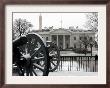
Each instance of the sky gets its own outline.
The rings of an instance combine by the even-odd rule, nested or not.
[[[32,23],[33,27],[32,29],[34,30],[38,30],[39,28],[39,15],[41,14],[42,16],[42,28],[46,27],[50,27],[53,26],[53,28],[61,28],[61,22],[62,24],[62,28],[69,28],[69,26],[74,26],[75,29],[78,25],[78,28],[85,29],[84,26],[86,21],[87,21],[85,13],[17,13],[13,13],[13,21],[16,19],[22,18],[20,19],[26,19],[27,21]]]

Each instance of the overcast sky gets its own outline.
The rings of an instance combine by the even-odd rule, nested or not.
[[[42,28],[46,27],[53,26],[53,28],[61,28],[61,19],[62,21],[62,27],[65,28],[69,28],[69,26],[72,26],[77,27],[77,26],[82,29],[85,29],[84,26],[87,19],[86,20],[86,16],[85,13],[41,13],[42,17]],[[13,20],[20,18],[22,19],[26,19],[27,21],[32,23],[33,24],[33,28],[31,29],[38,30],[39,28],[39,17],[40,13],[14,13],[13,16]]]

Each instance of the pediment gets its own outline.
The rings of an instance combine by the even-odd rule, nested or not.
[[[73,33],[65,29],[56,29],[54,30],[53,30],[49,33],[54,34],[69,34]]]

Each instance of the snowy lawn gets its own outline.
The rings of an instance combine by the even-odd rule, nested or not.
[[[81,54],[75,53],[72,51],[60,51],[60,55],[63,56],[85,56],[85,54]],[[98,55],[98,51],[93,51],[92,54],[94,57],[97,53]],[[90,52],[89,54],[86,54],[86,56],[91,56]]]
[[[98,74],[98,72],[88,72],[76,71],[56,71],[52,72],[49,72],[49,76],[97,76]]]

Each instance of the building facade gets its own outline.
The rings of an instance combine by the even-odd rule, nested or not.
[[[45,29],[34,31],[35,32],[40,35],[41,35],[44,41],[51,41],[55,43],[60,49],[66,49],[73,48],[77,48],[81,47],[81,43],[80,42],[81,40],[84,36],[89,38],[90,39],[95,40],[95,34],[97,34],[93,31],[89,30],[84,30],[78,29],[74,30],[76,29],[73,30],[60,28],[58,29],[47,29],[49,30]]]
[[[45,42],[47,41],[51,41],[55,43],[60,49],[65,49],[74,48],[78,48],[82,47],[82,44],[80,43],[83,37],[88,38],[92,40],[97,40],[94,38],[96,38],[95,36],[97,32],[92,30],[85,30],[76,28],[76,29],[72,26],[67,29],[63,28],[62,27],[62,21],[61,24],[61,28],[57,29],[53,29],[53,25],[52,27],[42,29],[42,16],[40,13],[39,18],[39,30],[33,30],[32,32],[36,33],[42,36],[42,37]]]

